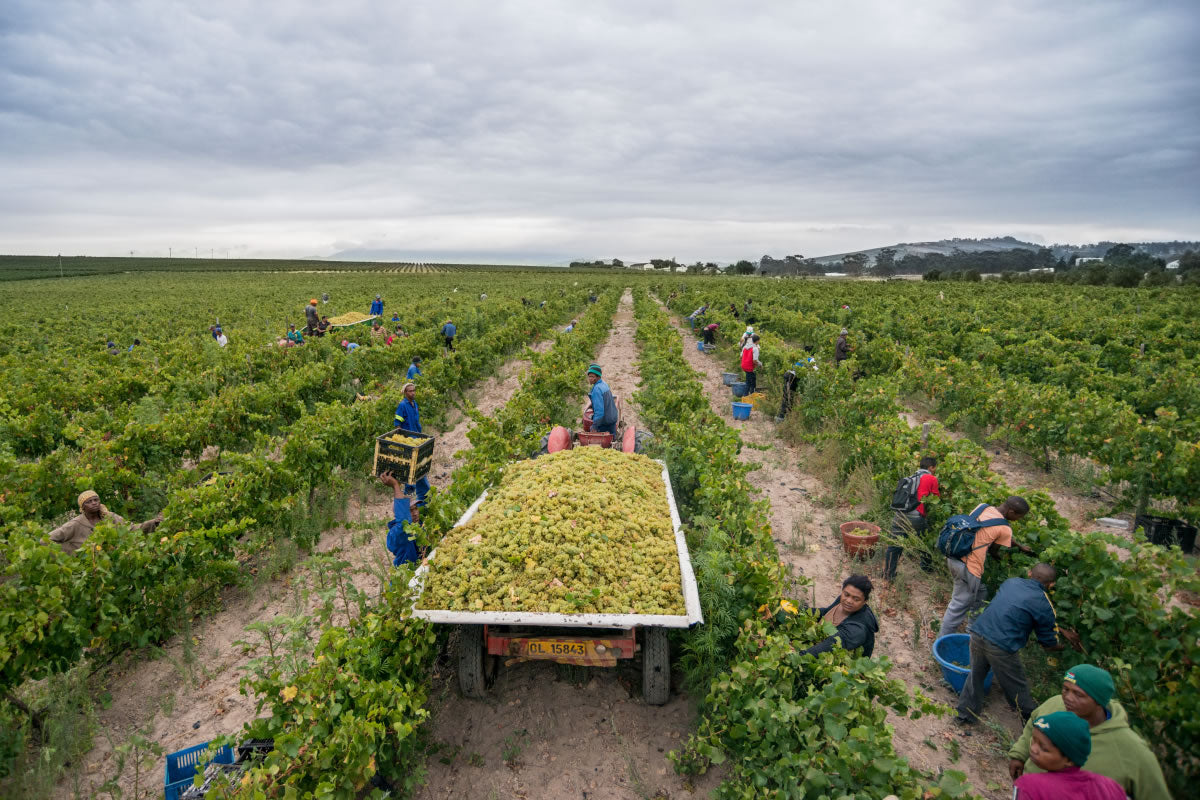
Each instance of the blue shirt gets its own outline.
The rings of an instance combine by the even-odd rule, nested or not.
[[[456,327],[453,323],[447,322],[441,330],[442,335],[447,338],[453,338],[456,334]]]
[[[408,380],[411,380],[418,376],[422,374],[420,368],[414,363],[408,368],[406,376]]]
[[[615,424],[617,420],[617,408],[609,387],[602,379],[595,382],[589,394],[593,409],[593,424]]]
[[[981,636],[1007,652],[1016,653],[1027,643],[1030,633],[1036,631],[1038,641],[1043,645],[1052,647],[1058,644],[1058,630],[1054,608],[1041,583],[1030,578],[1010,578],[1001,585],[995,597],[974,622],[970,626],[970,631]]]
[[[419,416],[419,410],[416,403],[405,398],[396,408],[394,420],[394,427],[401,428],[405,430],[421,433],[422,431]]]
[[[378,299],[373,301],[370,307],[370,315],[381,315],[383,311],[383,301],[380,299]]]
[[[410,505],[408,498],[394,498],[393,505],[393,513],[394,519],[389,523],[386,543],[387,549],[394,555],[393,566],[399,566],[405,563],[412,563],[418,561],[418,553],[415,541],[408,534],[404,527],[412,524]]]

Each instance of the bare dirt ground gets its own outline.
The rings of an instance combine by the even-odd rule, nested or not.
[[[721,777],[715,770],[691,783],[675,774],[666,754],[681,745],[695,725],[692,706],[686,694],[676,692],[664,707],[647,706],[640,698],[640,658],[613,669],[581,669],[546,663],[521,663],[501,669],[487,701],[468,700],[459,695],[452,666],[435,679],[432,731],[436,749],[429,757],[427,782],[417,796],[420,800],[449,800],[453,798],[552,800],[577,797],[583,800],[662,800],[709,796]],[[615,315],[612,332],[596,357],[608,384],[621,402],[625,425],[637,424],[637,410],[631,399],[638,382],[631,295],[627,290]]]
[[[699,373],[714,410],[739,430],[745,446],[739,458],[744,462],[761,465],[748,478],[771,504],[771,525],[780,558],[814,584],[797,592],[806,603],[826,605],[837,597],[843,578],[856,572],[878,573],[879,567],[851,561],[844,553],[836,525],[857,518],[855,509],[820,476],[812,473],[821,459],[814,449],[791,447],[780,438],[773,421],[777,408],[755,408],[749,421],[733,421],[730,389],[722,384],[721,375],[725,368],[714,356],[696,351],[696,337],[673,315],[672,322],[680,328],[685,358]],[[949,578],[943,587],[935,579],[934,584],[915,566],[903,561],[895,586],[889,589],[874,575],[877,588],[870,601],[881,622],[874,655],[887,655],[893,662],[892,676],[942,702],[952,704],[957,697],[942,681],[940,669],[931,656],[930,617],[942,615],[949,593]],[[939,767],[962,771],[980,795],[997,800],[1011,796],[1011,785],[999,738],[986,728],[965,738],[951,717],[911,720],[890,715],[896,751],[917,768],[936,771]],[[1011,737],[1020,732],[1017,717],[994,692],[986,709],[992,720]]]
[[[245,667],[255,654],[246,654],[236,641],[256,639],[245,626],[287,615],[310,613],[316,605],[301,590],[314,576],[302,564],[275,579],[226,590],[221,597],[222,611],[198,620],[193,629],[164,646],[158,658],[148,659],[145,653],[128,654],[109,670],[103,688],[112,698],[97,714],[98,736],[91,752],[77,765],[78,773],[60,780],[55,797],[94,796],[97,786],[117,770],[114,750],[138,730],[168,753],[236,731],[256,716],[255,703],[237,692]],[[350,564],[357,587],[375,593],[391,559],[382,543],[392,508],[390,491],[374,486],[350,498],[345,517],[346,523],[324,533],[314,552],[333,553]],[[445,488],[458,461],[453,454],[469,448],[470,419],[457,409],[449,415],[450,430],[436,433],[439,439],[429,481],[434,487]],[[530,361],[521,357],[506,363],[497,374],[470,390],[467,397],[487,416],[503,406],[517,389]],[[133,797],[133,777],[128,768],[119,780],[125,797]],[[545,339],[530,346],[537,351],[545,351],[554,342]],[[161,759],[155,759],[155,776],[161,776]],[[157,795],[161,790],[153,788],[141,796]]]

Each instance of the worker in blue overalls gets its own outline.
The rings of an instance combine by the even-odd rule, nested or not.
[[[370,307],[369,315],[374,316],[382,315],[383,311],[383,302],[380,295],[377,294]]]
[[[593,411],[592,432],[609,433],[615,437],[618,418],[618,411],[611,391],[606,382],[602,380],[602,371],[600,365],[592,364],[587,371],[587,378],[591,386],[589,397]]]
[[[414,563],[419,560],[418,549],[414,538],[408,527],[413,524],[412,519],[410,501],[404,494],[401,483],[390,473],[386,472],[379,476],[381,482],[393,488],[394,495],[393,504],[393,520],[389,523],[385,546],[394,556],[393,565],[398,566],[408,563]]]
[[[415,384],[410,382],[403,387],[404,398],[397,406],[394,418],[394,427],[404,430],[418,433],[422,432],[419,415],[419,411],[415,398]],[[426,497],[430,488],[427,477],[422,477],[414,484],[405,485],[405,493],[416,491],[417,506],[420,508],[426,506]]]

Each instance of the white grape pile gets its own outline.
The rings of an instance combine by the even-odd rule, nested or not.
[[[644,456],[597,447],[580,447],[512,465],[468,524],[452,529],[437,547],[418,608],[448,610],[681,615],[685,613],[677,548],[659,464]]]

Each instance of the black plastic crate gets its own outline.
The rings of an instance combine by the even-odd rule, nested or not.
[[[1181,520],[1150,515],[1140,515],[1135,520],[1135,528],[1142,528],[1148,541],[1155,544],[1166,547],[1178,544],[1184,552],[1191,552],[1195,549],[1196,528]]]
[[[237,755],[236,762],[240,764],[247,761],[256,760],[260,760],[268,753],[274,749],[274,740],[269,738],[267,739],[252,739],[244,741],[237,745],[236,749]]]
[[[378,475],[389,471],[402,483],[411,484],[428,474],[431,467],[435,441],[435,436],[396,428],[376,438],[373,474]],[[408,442],[398,441],[393,437],[410,440]]]

